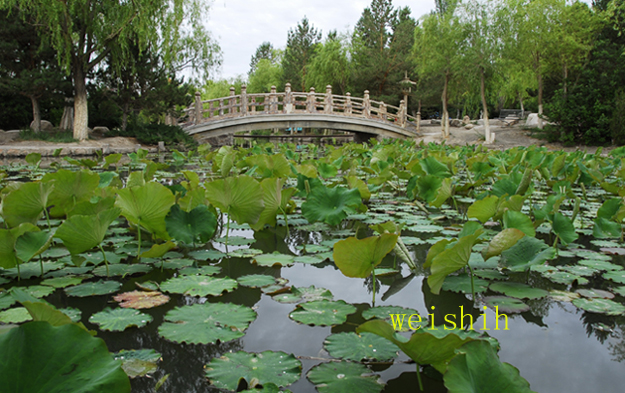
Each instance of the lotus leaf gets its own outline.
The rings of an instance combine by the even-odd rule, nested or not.
[[[282,254],[278,252],[276,252],[269,254],[264,254],[252,257],[254,261],[260,266],[265,266],[269,267],[277,265],[278,266],[291,266],[295,257],[291,255]]]
[[[128,276],[140,273],[145,273],[149,272],[152,268],[151,266],[144,264],[113,264],[108,267],[104,266],[97,267],[92,271],[94,275],[99,276]]]
[[[72,324],[54,327],[46,322],[31,322],[11,330],[5,334],[0,335],[0,353],[4,354],[0,362],[0,386],[9,391],[18,393],[23,392],[69,393],[90,392],[131,392],[128,378],[121,368],[120,363],[111,357],[103,340],[93,337],[79,326]],[[34,379],[33,370],[38,370]]]
[[[617,294],[621,296],[625,297],[625,286],[622,286],[618,287],[612,288],[612,291]],[[0,309],[2,308],[0,305]]]
[[[67,219],[57,230],[55,236],[61,239],[69,251],[73,254],[79,254],[92,248],[100,244],[103,240],[109,226],[120,214],[121,210],[117,208],[113,208],[101,212],[94,216],[75,215]]]
[[[457,354],[450,362],[444,376],[445,387],[452,393],[471,393],[475,392],[486,393],[497,393],[501,392],[512,393],[532,393],[528,382],[520,376],[519,370],[507,363],[502,363],[493,348],[488,342],[479,340],[467,343],[458,349]]]
[[[34,285],[32,286],[27,287],[23,288],[19,288],[21,289],[30,295],[38,299],[41,298],[48,296],[54,292],[55,288],[47,286],[39,285]]]
[[[236,391],[242,378],[250,388],[268,383],[272,383],[278,386],[287,386],[295,382],[300,378],[302,366],[300,361],[291,354],[280,352],[267,351],[259,353],[249,353],[241,351],[227,354],[219,358],[214,358],[205,368],[205,375],[210,380],[211,384],[221,389]]]
[[[254,230],[260,230],[267,224],[275,228],[277,222],[275,217],[279,214],[286,214],[288,202],[293,195],[297,190],[294,188],[283,188],[285,181],[279,178],[266,178],[260,184],[262,190],[264,209],[260,215],[257,223],[251,225]]]
[[[213,237],[217,226],[217,221],[215,215],[209,211],[207,206],[203,205],[198,206],[189,212],[183,211],[178,204],[172,206],[170,211],[165,218],[166,227],[169,235],[175,239],[183,242],[187,244],[193,244],[197,243],[204,244]]]
[[[255,256],[263,254],[263,251],[261,250],[250,248],[241,248],[230,252],[229,254],[231,257],[246,258],[255,257]]]
[[[531,310],[529,309],[531,308],[521,301],[521,300],[514,298],[502,296],[492,296],[488,297],[484,297],[483,300],[487,305],[503,313],[520,313]]]
[[[381,235],[360,239],[352,237],[339,241],[334,246],[333,260],[342,273],[348,277],[364,278],[368,277],[376,266],[380,264],[383,258],[394,248],[397,241],[398,235],[389,233]]]
[[[291,293],[281,294],[273,296],[273,299],[279,302],[283,303],[287,303],[308,302],[320,300],[333,300],[333,296],[331,292],[324,288],[317,288],[313,286],[298,288],[293,286],[291,289]]]
[[[418,314],[417,310],[409,309],[397,306],[376,306],[368,309],[362,312],[362,317],[367,320],[374,318],[374,317],[379,319],[388,321],[391,320],[390,314],[404,314],[408,315]]]
[[[0,310],[3,310],[12,306],[16,301],[14,297],[12,296],[10,291],[3,291],[5,292],[0,292]]]
[[[615,295],[607,291],[596,289],[579,289],[575,291],[582,296],[586,298],[596,298],[613,299]]]
[[[122,361],[122,368],[127,375],[131,378],[142,377],[154,373],[158,368],[157,364],[161,357],[160,353],[152,349],[141,349],[139,350],[122,350],[114,354],[114,359]]]
[[[341,300],[337,301],[320,300],[300,304],[288,315],[291,319],[304,324],[316,326],[329,326],[343,324],[347,319],[347,315],[356,312],[356,307]]]
[[[477,278],[473,278],[473,287],[472,289],[471,276],[464,274],[456,276],[447,276],[443,282],[442,289],[454,292],[460,292],[465,294],[474,292],[476,293],[480,293],[484,292],[488,289],[489,281]]]
[[[23,223],[27,223],[36,224],[43,214],[48,205],[48,199],[54,188],[54,182],[32,182],[23,184],[19,188],[14,190],[5,196],[2,203],[2,215],[6,223],[10,227],[16,227]]]
[[[498,196],[488,196],[483,199],[474,202],[468,209],[467,216],[470,218],[476,218],[483,223],[487,222],[491,218],[497,213],[500,202]]]
[[[77,172],[61,169],[56,172],[47,174],[42,178],[42,182],[46,182],[54,180],[54,187],[48,199],[48,204],[53,206],[49,213],[53,217],[58,217],[67,216],[78,202],[88,200],[92,197],[100,182],[99,175],[87,170],[82,170]]]
[[[165,322],[158,329],[159,334],[165,338],[177,342],[184,342],[190,344],[205,344],[230,341],[244,336],[243,332],[256,317],[256,313],[248,307],[227,303],[206,303],[189,306],[176,307],[165,315]]]
[[[489,269],[481,269],[479,270],[475,270],[474,269],[473,274],[478,277],[489,280],[506,280],[509,278],[508,277],[497,270]]]
[[[552,227],[553,231],[560,239],[564,244],[568,244],[574,242],[580,236],[576,233],[572,222],[570,218],[563,215],[562,213],[556,212],[553,217]]]
[[[215,206],[239,224],[245,223],[254,224],[259,220],[261,214],[264,209],[264,204],[259,197],[263,193],[259,182],[250,176],[241,175],[234,177],[230,177],[206,183],[206,198]]]
[[[132,326],[135,326],[139,328],[143,327],[153,319],[150,315],[142,313],[134,309],[120,308],[113,309],[107,308],[106,309],[93,315],[89,318],[89,322],[99,325],[101,330],[116,331],[122,331]]]
[[[600,239],[611,238],[620,238],[622,231],[622,227],[619,223],[600,217],[594,220],[593,236]]]
[[[65,288],[64,290],[68,296],[82,297],[102,295],[109,294],[118,291],[121,287],[121,283],[114,281],[100,281],[94,282],[84,283],[76,286]]]
[[[207,276],[181,276],[177,277],[171,278],[161,284],[161,290],[172,293],[178,293],[191,296],[218,296],[225,292],[229,292],[237,288],[237,283],[235,280],[228,278],[215,278]]]
[[[504,228],[515,228],[521,231],[527,235],[531,237],[535,236],[535,232],[534,225],[530,218],[526,215],[520,212],[511,210],[506,210],[503,215]]]
[[[330,188],[323,186],[319,186],[312,189],[306,200],[301,207],[303,216],[311,223],[321,221],[333,226],[337,226],[350,214],[355,213],[362,202],[359,191],[356,189],[349,190],[343,187],[338,187]]]
[[[32,316],[25,307],[17,307],[15,308],[11,308],[7,310],[0,312],[0,323],[11,324],[15,324],[33,320],[32,319]]]
[[[528,285],[520,283],[512,282],[498,282],[490,284],[490,290],[497,292],[502,293],[508,296],[521,299],[538,299],[544,297],[548,295],[548,291],[538,288],[534,288]]]
[[[572,266],[567,265],[563,266],[559,266],[560,271],[565,271],[573,274],[576,275],[587,277],[593,276],[595,274],[600,272],[599,270],[595,269],[585,266],[574,265]]]
[[[238,246],[249,245],[255,242],[257,240],[238,236],[232,236],[227,238],[225,237],[214,239],[212,240],[219,243],[228,243],[228,245],[234,246]]]
[[[557,301],[565,301],[570,302],[574,299],[581,297],[578,293],[565,291],[555,290],[551,290],[549,294],[551,298],[552,298]]]
[[[603,274],[603,278],[607,279],[620,284],[625,284],[625,271],[619,271],[621,270],[617,271],[610,271]]]
[[[199,250],[197,251],[193,251],[188,254],[188,256],[197,260],[205,261],[206,260],[218,260],[227,255],[217,250]]]
[[[45,278],[63,277],[70,275],[83,275],[84,279],[91,278],[91,275],[85,273],[89,273],[93,268],[92,266],[86,266],[84,267],[65,267],[60,270],[51,271],[44,275]],[[44,264],[45,267],[45,261]]]
[[[599,298],[585,299],[587,298],[579,298],[574,300],[573,298],[572,303],[577,307],[590,312],[605,314],[610,315],[620,315],[625,313],[625,306],[612,300]]]
[[[543,241],[535,238],[534,237],[524,236],[514,245],[501,253],[502,256],[501,261],[502,265],[512,271],[524,271],[528,269],[532,266],[542,264],[557,257],[556,250],[547,246]]]
[[[239,285],[249,287],[256,288],[265,287],[276,283],[275,277],[267,275],[254,274],[256,275],[248,275],[237,278]]]
[[[319,393],[349,392],[370,393],[379,393],[385,387],[378,377],[371,372],[366,366],[356,363],[342,361],[338,362],[322,363],[312,368],[307,374],[307,378],[315,385]]]
[[[195,261],[191,259],[183,258],[177,258],[173,259],[167,259],[157,260],[152,263],[156,266],[165,269],[179,269],[188,267],[193,265]]]
[[[307,264],[318,264],[324,262],[326,258],[323,258],[319,256],[322,254],[316,254],[312,255],[302,255],[298,256],[293,259],[293,262]]]
[[[45,262],[41,263],[37,262],[30,262],[21,264],[20,263],[19,275],[21,279],[28,279],[40,275],[43,267],[44,274],[49,272],[63,268],[64,264],[59,262]],[[14,278],[18,276],[17,268],[12,268],[10,269],[6,269],[1,273],[8,277]]]
[[[585,285],[589,282],[586,278],[570,273],[563,271],[548,271],[550,272],[541,273],[543,276],[553,282],[561,284],[570,285],[576,282],[580,285]]]
[[[454,244],[432,258],[430,267],[431,273],[427,280],[431,290],[435,294],[439,293],[445,279],[448,275],[462,268],[468,264],[473,246],[481,234],[481,230],[473,234],[462,237]]]
[[[351,360],[359,362],[363,360],[373,360],[386,361],[397,357],[399,348],[388,340],[372,333],[364,333],[358,334],[351,332],[345,332],[328,336],[324,342],[324,347],[329,354],[333,357],[347,360]]]
[[[120,307],[138,309],[146,309],[156,307],[167,303],[170,298],[158,291],[134,291],[130,292],[126,292],[113,297],[114,301],[120,302]]]
[[[176,244],[170,241],[160,244],[155,244],[147,251],[141,253],[140,258],[161,258],[166,254],[172,249],[176,247]]]
[[[492,239],[487,248],[485,248],[482,252],[485,261],[492,257],[500,255],[504,251],[508,250],[518,242],[521,238],[525,236],[525,233],[515,228],[507,228],[500,232]]]
[[[32,224],[28,223],[21,223],[18,227],[10,229],[0,229],[0,268],[9,269],[15,266],[18,262],[15,250],[15,244],[17,239],[26,232],[39,231],[40,229]],[[41,269],[38,273],[41,274]]]
[[[118,197],[116,201],[116,206],[121,208],[121,214],[131,223],[140,226],[161,239],[169,240],[169,236],[166,230],[165,218],[175,201],[175,196],[164,186],[159,183],[150,182],[142,186],[138,186],[122,189],[118,191]]]
[[[208,266],[194,267],[187,267],[179,271],[180,275],[204,275],[208,276],[218,274],[221,272],[221,268],[217,266],[213,266],[207,265]]]

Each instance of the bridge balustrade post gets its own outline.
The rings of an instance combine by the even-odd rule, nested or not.
[[[269,113],[273,114],[277,113],[277,107],[278,107],[277,103],[276,86],[271,86],[270,94],[269,96],[269,100],[270,104]]]
[[[222,117],[224,116],[224,101],[225,100],[221,99],[219,101],[219,116]]]
[[[327,113],[332,113],[333,111],[332,85],[327,85],[326,87],[326,91],[324,99],[324,112]]]
[[[213,102],[212,101],[207,104],[209,104],[208,106],[208,110],[209,116],[207,117],[212,118],[214,115],[213,110],[214,110],[213,106]]]
[[[195,116],[194,123],[199,125],[202,121],[202,111],[201,94],[198,90],[195,94]]]
[[[285,86],[285,93],[284,104],[283,108],[285,113],[292,113],[294,108],[293,107],[293,98],[291,89],[291,85],[292,84],[288,83]]]
[[[307,113],[312,113],[316,112],[315,92],[315,88],[311,87],[307,97]]]
[[[363,103],[363,108],[362,113],[365,118],[370,118],[371,116],[371,105],[370,101],[369,92],[368,90],[365,90],[364,94]]]
[[[346,94],[345,111],[346,114],[351,115],[352,113],[352,108],[351,93],[347,92]]]
[[[240,109],[241,116],[246,116],[247,114],[248,105],[247,90],[246,85],[242,85],[241,88]]]
[[[403,100],[400,101],[399,112],[399,118],[400,126],[403,128],[405,128],[406,124],[406,114],[407,114],[405,101]]]
[[[236,98],[234,98],[235,94],[235,87],[230,87],[230,97],[228,101],[228,114],[231,116],[235,116],[237,111],[236,108]]]
[[[385,103],[381,101],[378,113],[379,118],[383,120],[386,120],[387,108]]]
[[[253,96],[250,103],[251,107],[251,114],[254,115],[256,111],[256,97]]]

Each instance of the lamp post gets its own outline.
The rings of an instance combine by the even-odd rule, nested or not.
[[[406,109],[407,114],[408,102],[408,96],[411,91],[412,86],[418,84],[415,82],[410,80],[407,75],[407,71],[405,71],[405,75],[403,79],[399,82],[404,97],[403,101]],[[420,101],[419,106],[417,114],[417,132],[421,131],[420,130],[420,123],[421,119],[420,108]]]

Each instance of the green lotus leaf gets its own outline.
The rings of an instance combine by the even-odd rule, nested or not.
[[[22,184],[20,188],[12,191],[4,197],[2,204],[2,215],[6,223],[10,227],[16,227],[23,223],[27,223],[36,224],[39,219],[43,216],[44,212],[48,205],[48,199],[54,188],[54,182],[34,182]]]
[[[161,354],[153,349],[140,349],[138,350],[122,350],[114,354],[114,359],[122,361],[122,368],[127,375],[131,378],[141,377],[152,374],[158,369],[157,364],[161,357]]]
[[[611,271],[607,272],[602,275],[604,279],[607,279],[620,284],[625,284],[625,271]]]
[[[18,262],[15,250],[15,245],[17,238],[27,232],[37,232],[41,230],[32,224],[28,223],[21,223],[18,227],[10,229],[0,229],[0,268],[9,269],[15,266]],[[42,274],[40,270],[38,274]]]
[[[451,173],[449,172],[449,168],[445,165],[432,156],[427,156],[427,157],[419,161],[419,164],[425,173],[429,175],[440,177],[451,177]]]
[[[617,213],[618,213],[620,209],[623,204],[622,198],[612,198],[607,200],[606,200],[598,210],[596,214],[598,218],[602,218],[608,220],[612,220]]]
[[[344,176],[345,179],[349,188],[352,189],[358,189],[362,200],[368,201],[371,197],[371,192],[367,186],[367,184],[361,179],[355,176]]]
[[[298,256],[293,259],[293,262],[307,264],[312,264],[312,265],[321,263],[325,261],[325,258],[323,258],[319,256],[321,254],[315,254],[311,255],[302,255]]]
[[[579,289],[575,291],[582,296],[586,298],[598,298],[613,299],[615,295],[610,292],[598,289]]]
[[[543,276],[553,282],[561,284],[570,285],[576,282],[580,285],[585,285],[589,282],[586,278],[568,272],[562,271],[551,271],[549,272],[541,273]]]
[[[100,266],[96,268],[92,271],[94,275],[103,277],[110,276],[110,277],[117,276],[128,276],[140,273],[146,273],[152,270],[152,268],[150,265],[142,264],[123,264],[113,264],[108,266],[108,268],[105,266]]]
[[[553,217],[552,226],[553,231],[560,239],[565,245],[574,242],[580,236],[576,233],[572,222],[570,218],[563,215],[562,213],[556,212]]]
[[[32,316],[25,307],[18,307],[14,308],[11,308],[7,310],[0,312],[0,323],[11,324],[16,324],[32,320]],[[2,368],[0,361],[0,369]]]
[[[511,210],[506,210],[503,215],[504,228],[515,228],[523,232],[528,236],[533,237],[535,236],[535,232],[534,225],[530,218],[526,215],[520,212]]]
[[[261,266],[265,266],[270,267],[275,265],[282,266],[289,266],[293,265],[293,261],[295,257],[292,255],[282,254],[278,252],[273,252],[275,253],[258,255],[253,257],[254,262]]]
[[[612,291],[617,294],[621,296],[625,297],[625,286],[619,286],[621,287],[616,287],[612,288]],[[0,305],[0,309],[2,308]]]
[[[480,230],[471,235],[465,236],[461,238],[455,243],[432,258],[430,267],[431,273],[427,281],[433,294],[439,294],[443,283],[446,277],[450,274],[462,268],[468,264],[471,254],[471,249],[483,231]]]
[[[578,293],[565,291],[557,290],[552,290],[550,291],[549,292],[549,296],[553,299],[557,301],[565,301],[570,302],[574,299],[581,297]]]
[[[299,288],[295,286],[291,287],[291,292],[289,293],[278,294],[273,296],[273,299],[279,302],[283,303],[287,303],[308,302],[320,300],[333,300],[333,296],[331,292],[324,288],[316,288],[313,284],[313,286]]]
[[[594,222],[593,233],[593,237],[602,239],[606,238],[618,238],[621,236],[622,228],[621,224],[607,219],[606,218],[598,217]]]
[[[211,384],[218,388],[232,391],[236,391],[241,379],[246,381],[249,388],[270,383],[282,387],[290,385],[300,379],[302,363],[292,355],[282,352],[265,351],[260,353],[249,353],[240,351],[233,353],[228,353],[219,358],[214,358],[205,366],[205,374]]]
[[[40,285],[32,285],[32,286],[21,288],[20,289],[32,296],[38,299],[41,298],[48,296],[53,293],[56,289],[52,287]]]
[[[7,391],[18,393],[25,392],[67,393],[90,392],[131,392],[129,379],[120,367],[120,362],[113,359],[102,339],[93,337],[81,327],[71,324],[55,327],[46,322],[30,322],[0,335],[0,351],[3,355],[0,361],[0,385]],[[37,370],[36,376],[32,371]]]
[[[82,170],[77,172],[61,169],[56,172],[47,174],[42,178],[42,182],[46,182],[54,180],[54,188],[48,199],[48,204],[53,206],[49,213],[53,217],[60,217],[67,216],[77,203],[90,199],[99,185],[100,179],[99,175],[87,170]]]
[[[221,267],[215,266],[205,265],[207,266],[196,267],[198,268],[192,267],[187,267],[179,271],[179,275],[200,275],[209,276],[219,274],[221,271]]]
[[[188,267],[194,265],[194,260],[185,258],[176,258],[172,259],[165,259],[154,261],[154,265],[163,269],[180,269]]]
[[[409,315],[418,314],[417,310],[409,309],[397,306],[376,306],[368,309],[362,312],[362,317],[367,320],[374,318],[377,318],[383,320],[391,320],[390,314],[405,314]]]
[[[429,203],[433,202],[437,197],[439,193],[438,192],[442,185],[443,179],[440,177],[432,175],[428,175],[424,176],[420,176],[417,180],[416,185],[417,191],[417,195],[424,200]]]
[[[493,237],[491,241],[485,249],[482,252],[485,261],[492,257],[500,255],[504,251],[508,250],[518,242],[521,238],[525,236],[525,233],[515,228],[508,228],[503,230]]]
[[[312,189],[305,202],[301,205],[302,214],[310,223],[317,222],[324,222],[330,225],[335,226],[339,225],[348,215],[354,213],[362,203],[359,191],[356,189],[349,190],[343,187],[338,186],[333,188],[329,188],[324,186],[319,186]]]
[[[500,201],[497,196],[491,195],[493,196],[488,196],[483,199],[476,201],[468,208],[467,215],[470,218],[476,218],[483,223],[487,222],[491,218],[496,214],[497,214]]]
[[[259,182],[250,176],[242,175],[235,177],[230,177],[206,183],[206,198],[215,206],[239,224],[245,223],[254,224],[259,220],[260,216],[264,209],[264,205],[263,200],[258,198],[262,195],[262,189]]]
[[[81,297],[93,296],[109,294],[118,291],[121,287],[121,283],[114,281],[100,281],[94,282],[84,283],[76,286],[65,288],[64,290],[68,296]]]
[[[276,283],[275,277],[267,275],[256,274],[252,275],[248,275],[237,278],[239,285],[248,287],[257,288],[264,287],[270,285],[272,285]]]
[[[78,323],[81,319],[82,315],[82,311],[78,309],[70,307],[66,307],[68,308],[59,309],[58,311],[60,311],[69,317],[72,322],[74,323]]]
[[[44,252],[50,245],[53,239],[54,232],[41,231],[39,232],[26,232],[17,238],[15,245],[16,255],[22,262],[28,262],[36,256]]]
[[[445,386],[450,393],[471,393],[475,392],[486,393],[497,393],[501,392],[512,393],[532,393],[528,382],[520,376],[519,370],[507,363],[502,363],[499,359],[496,352],[488,342],[478,340],[467,343],[457,350],[457,354],[449,363],[447,370],[444,375]]]
[[[221,252],[217,250],[200,250],[196,251],[193,251],[188,254],[188,256],[194,259],[202,261],[211,260],[218,260],[226,256],[226,254]]]
[[[376,375],[371,375],[372,371],[362,364],[343,361],[337,362],[322,363],[312,368],[307,374],[307,378],[315,385],[319,393],[349,392],[370,393],[378,393],[383,390],[384,385]]]
[[[119,308],[113,309],[107,308],[104,310],[94,314],[89,318],[89,322],[99,325],[101,330],[116,331],[122,331],[132,326],[139,328],[144,327],[149,322],[153,320],[152,316],[130,308]]]
[[[35,166],[39,164],[41,160],[41,155],[42,154],[33,152],[26,155],[26,156],[24,159],[27,163],[33,166]]]
[[[170,241],[160,244],[155,244],[148,250],[140,254],[140,258],[160,258],[164,256],[168,252],[176,247],[176,244]]]
[[[97,198],[97,201],[93,202],[93,204],[91,200],[87,200],[77,203],[70,213],[68,213],[68,217],[75,215],[88,215],[86,216],[96,215],[101,212],[114,208],[115,198],[111,196],[112,197],[101,198]]]
[[[252,239],[240,236],[231,236],[228,238],[224,237],[213,239],[214,242],[223,243],[227,243],[232,246],[237,246],[250,245],[256,241],[255,239]],[[232,253],[229,254],[232,255]]]
[[[338,172],[338,169],[333,165],[323,162],[322,162],[317,165],[318,172],[321,177],[325,179],[330,179],[336,176]]]
[[[493,291],[505,294],[507,296],[516,298],[521,299],[538,299],[546,296],[549,294],[546,290],[538,288],[534,288],[528,285],[520,283],[514,282],[497,282],[491,284],[489,288]]]
[[[16,301],[16,299],[11,295],[11,291],[5,291],[0,293],[0,310],[3,310],[8,308],[12,306]]]
[[[324,347],[331,357],[360,362],[364,360],[373,360],[386,361],[397,357],[399,348],[391,342],[384,338],[372,333],[364,333],[358,334],[351,332],[345,332],[328,336],[324,342]]]
[[[599,270],[585,266],[574,265],[572,266],[567,265],[563,266],[559,266],[560,271],[565,271],[573,274],[576,275],[587,277],[593,276],[595,274],[600,272]]]
[[[577,307],[590,312],[605,314],[610,315],[620,315],[625,313],[625,306],[612,300],[600,298],[593,298],[589,299],[583,298],[579,298],[574,300],[573,298],[572,303]]]
[[[445,367],[445,363],[455,355],[454,350],[474,339],[465,334],[462,338],[454,329],[449,331],[437,330],[428,330],[420,329],[413,333],[409,340],[402,336],[398,335],[393,327],[386,322],[381,320],[372,320],[360,325],[356,330],[357,333],[368,332],[381,336],[395,344],[398,347],[408,356],[420,365],[429,364],[438,370],[444,372]]]
[[[191,296],[219,296],[225,292],[229,292],[237,288],[237,283],[235,280],[228,278],[215,278],[207,276],[180,276],[178,277],[171,278],[161,284],[161,289],[166,292],[174,293],[178,293]]]
[[[189,306],[177,307],[165,314],[165,322],[158,329],[159,335],[174,342],[193,344],[213,344],[218,341],[227,342],[244,336],[244,331],[256,317],[256,313],[248,307],[227,303],[205,303]]]
[[[320,300],[300,304],[288,315],[291,319],[304,324],[316,326],[329,326],[342,324],[347,320],[347,316],[357,311],[356,307],[341,300],[337,301]]]
[[[337,242],[334,246],[333,258],[337,266],[345,276],[349,277],[364,278],[368,277],[376,266],[380,264],[383,258],[394,248],[397,241],[398,235],[389,233],[378,236],[374,236],[362,239],[351,237]]]
[[[520,313],[531,310],[529,309],[531,308],[521,301],[521,300],[514,298],[502,296],[491,296],[487,297],[483,297],[483,301],[489,306],[500,312],[508,314],[509,313]]]
[[[443,282],[442,289],[447,291],[458,292],[469,294],[473,292],[478,293],[484,292],[488,289],[489,281],[477,278],[473,278],[473,291],[472,289],[471,276],[464,274],[456,276],[447,276]]]
[[[501,264],[505,267],[512,271],[523,271],[527,270],[532,266],[542,264],[557,257],[556,249],[547,246],[543,241],[533,237],[525,236],[520,239],[511,247],[501,253]]]
[[[171,237],[184,243],[189,244],[204,244],[213,237],[217,226],[217,220],[214,214],[208,210],[208,206],[200,205],[189,212],[183,211],[178,204],[172,206],[170,211],[165,218],[167,231]]]
[[[61,270],[50,271],[44,275],[45,278],[49,278],[62,277],[74,275],[84,275],[85,279],[91,276],[87,274],[94,268],[92,266],[78,267],[64,267],[61,269],[63,263],[55,262],[48,262],[48,264],[55,264],[62,265],[56,268]],[[44,271],[46,267],[46,262],[44,262]]]
[[[69,251],[74,255],[87,251],[99,245],[103,240],[109,226],[120,214],[121,210],[118,208],[113,208],[101,212],[94,216],[90,216],[76,215],[69,218],[57,229],[55,236],[61,239]]]
[[[490,280],[507,280],[508,278],[509,277],[502,273],[497,270],[491,269],[479,269],[473,271],[474,276],[479,277],[483,279]]]
[[[263,254],[263,251],[261,250],[249,248],[241,248],[236,250],[230,251],[229,255],[230,257],[245,258],[250,258]]]
[[[166,228],[165,218],[169,212],[175,201],[175,197],[166,187],[159,183],[153,182],[149,182],[142,186],[138,186],[119,190],[116,202],[116,206],[121,208],[121,213],[130,223],[140,226],[161,239],[170,240]]]
[[[294,188],[283,188],[285,181],[284,179],[276,178],[268,178],[261,181],[260,185],[262,189],[263,200],[264,204],[264,209],[260,215],[257,223],[250,225],[255,230],[260,230],[267,224],[275,228],[277,222],[276,218],[278,214],[284,214],[287,210],[287,206],[290,199],[297,190]]]

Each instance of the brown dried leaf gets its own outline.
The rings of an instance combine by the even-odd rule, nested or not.
[[[114,301],[120,302],[120,306],[124,308],[144,309],[151,308],[167,303],[170,299],[169,296],[163,294],[157,291],[138,291],[133,291],[124,293],[114,296]]]

